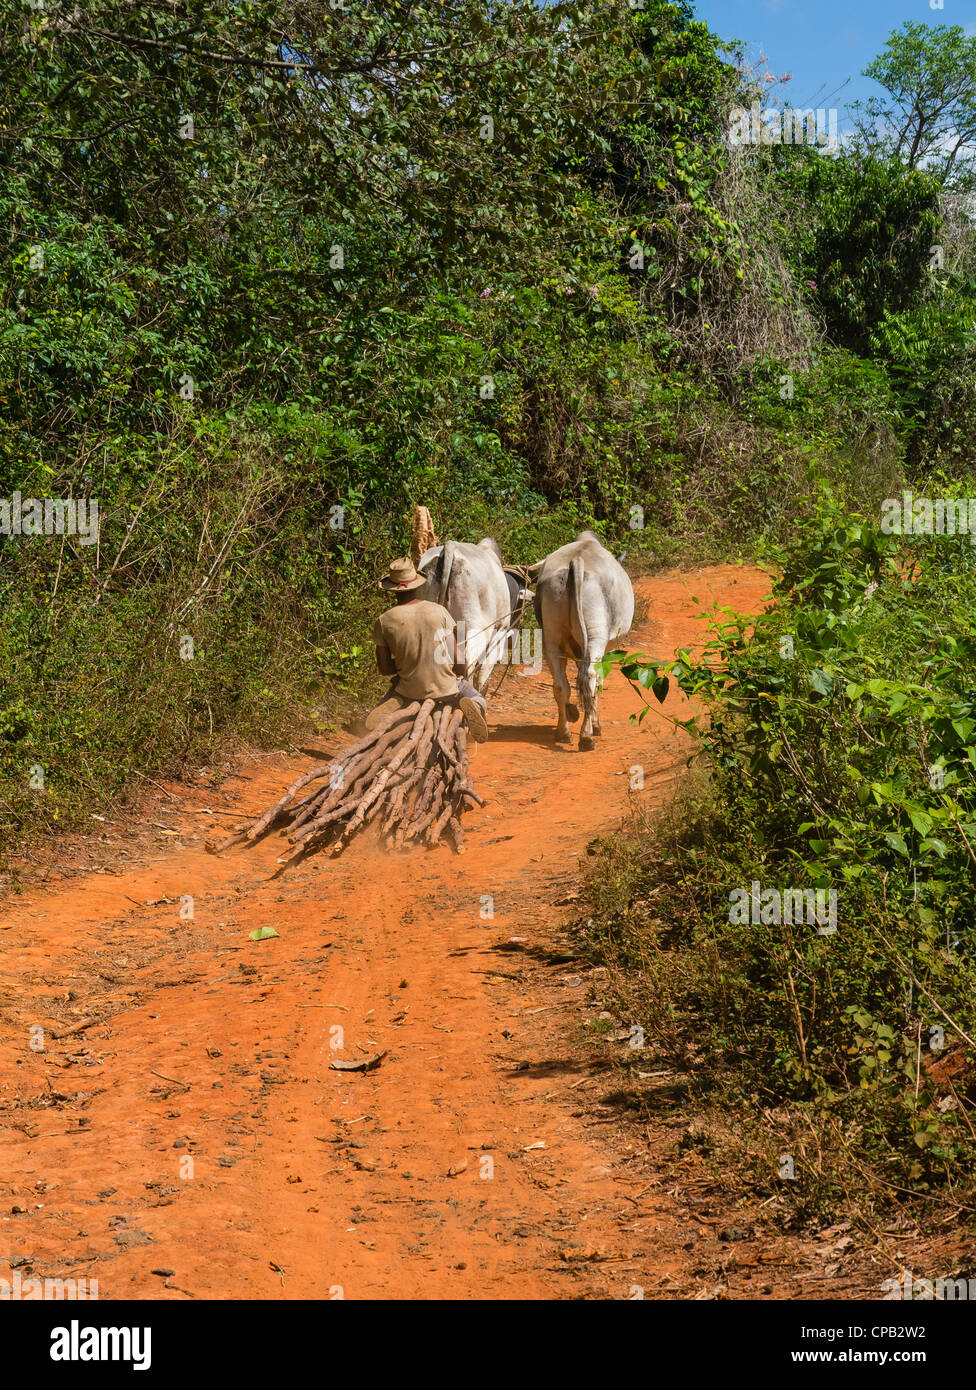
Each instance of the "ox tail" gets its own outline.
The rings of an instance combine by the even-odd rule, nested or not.
[[[568,597],[570,605],[570,618],[571,628],[574,616],[579,630],[580,656],[578,667],[578,690],[585,706],[587,700],[583,692],[587,689],[585,677],[589,664],[589,640],[582,608],[582,591],[585,572],[583,559],[577,555],[570,561],[568,581]]]
[[[447,541],[443,544],[438,602],[444,607],[448,607],[449,586],[455,555],[455,542]]]
[[[574,615],[579,631],[581,661],[585,663],[587,659],[588,636],[582,609],[582,588],[585,570],[582,558],[577,556],[572,559],[569,566],[568,587],[568,597],[571,608],[571,622]]]

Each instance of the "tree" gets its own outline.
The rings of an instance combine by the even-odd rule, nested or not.
[[[625,1],[539,7],[531,0],[451,0],[419,7],[410,0],[361,0],[344,8],[321,0],[242,0],[214,7],[205,0],[94,0],[80,8],[63,0],[21,0],[0,10],[0,215],[7,232],[0,245],[0,461],[7,441],[19,460],[23,428],[63,452],[66,427],[91,433],[101,422],[155,428],[186,379],[211,409],[252,398],[279,400],[350,387],[394,313],[417,313],[436,290],[498,282],[505,274],[552,268],[554,251],[585,232],[574,169],[587,149],[625,46],[612,40],[633,30]]]
[[[893,157],[862,157],[848,150],[828,158],[812,151],[794,168],[784,168],[783,175],[805,213],[797,222],[795,253],[799,270],[813,290],[830,340],[860,355],[870,355],[872,331],[884,312],[901,313],[919,304],[931,288],[931,248],[938,239],[939,185],[926,171],[908,169]]]
[[[908,23],[890,35],[886,48],[863,72],[876,81],[889,93],[855,105],[859,135],[871,153],[891,153],[910,169],[923,167],[947,185],[968,190],[976,188],[976,35],[968,36],[961,26],[930,26],[919,23]]]

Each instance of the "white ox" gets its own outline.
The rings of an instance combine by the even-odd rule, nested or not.
[[[465,677],[484,695],[494,666],[504,655],[507,636],[526,599],[532,595],[503,570],[501,550],[494,540],[486,537],[477,544],[449,541],[425,551],[416,568],[428,581],[418,596],[438,603],[447,608],[458,624],[459,655],[465,666]]]
[[[558,709],[556,741],[571,742],[567,720],[574,722],[580,717],[578,708],[571,700],[566,664],[569,657],[578,661],[577,686],[585,714],[578,743],[581,750],[593,749],[595,736],[601,733],[598,708],[599,682],[593,667],[613,640],[628,633],[633,622],[634,596],[630,579],[618,561],[591,531],[583,531],[571,542],[529,568],[528,574],[535,584],[535,611],[543,633],[543,653],[553,675],[553,689]]]

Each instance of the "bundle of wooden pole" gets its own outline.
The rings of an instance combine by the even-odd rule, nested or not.
[[[325,847],[339,855],[359,828],[376,821],[389,846],[398,847],[419,841],[434,847],[446,832],[457,853],[465,848],[460,814],[468,805],[484,805],[469,777],[466,731],[460,710],[426,699],[394,712],[330,763],[317,766],[297,779],[264,814],[214,847],[217,853],[243,842],[253,842],[271,828],[287,827],[292,849],[277,861],[282,864]]]

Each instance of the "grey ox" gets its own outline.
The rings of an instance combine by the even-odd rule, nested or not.
[[[601,733],[598,709],[599,682],[593,667],[614,640],[628,633],[633,622],[634,598],[631,582],[622,566],[591,531],[583,531],[572,541],[529,568],[528,573],[535,586],[534,607],[543,634],[543,653],[553,675],[553,689],[558,709],[556,741],[571,742],[567,720],[574,722],[580,717],[578,708],[571,700],[566,664],[570,657],[577,661],[577,686],[585,714],[579,738],[580,751],[594,748],[594,736]]]
[[[465,676],[481,694],[485,693],[493,668],[504,657],[507,637],[532,593],[523,587],[515,576],[503,571],[501,549],[493,539],[486,537],[476,544],[449,541],[426,550],[416,569],[427,578],[426,587],[417,596],[439,603],[449,611],[458,624],[458,653],[465,666]]]

